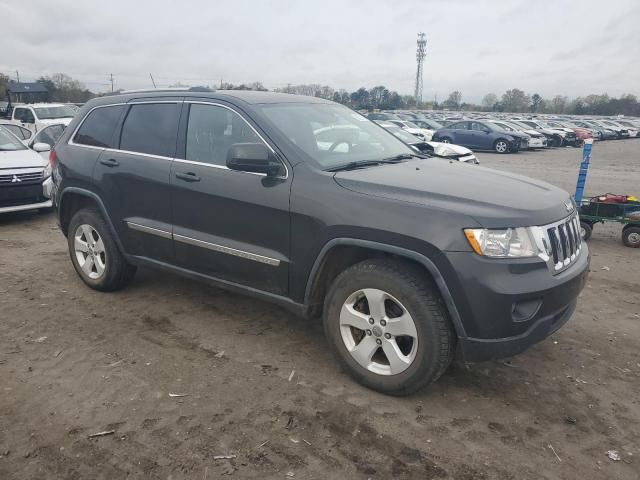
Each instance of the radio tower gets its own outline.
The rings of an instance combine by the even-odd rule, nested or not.
[[[416,109],[422,101],[423,91],[423,70],[424,60],[426,56],[426,46],[427,42],[425,37],[425,33],[418,33],[416,56],[417,66],[415,85],[415,91]]]

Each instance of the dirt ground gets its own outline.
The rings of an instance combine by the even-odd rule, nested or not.
[[[85,288],[71,267],[64,240],[51,214],[30,213],[0,216],[0,479],[113,479],[136,478],[191,479],[238,478],[330,479],[640,479],[640,250],[621,246],[618,227],[596,227],[590,246],[592,254],[591,274],[573,319],[555,335],[514,359],[468,366],[455,364],[438,383],[408,398],[389,398],[356,385],[338,366],[329,353],[320,326],[300,319],[275,306],[163,273],[142,269],[129,289],[108,295]],[[587,192],[640,193],[640,139],[596,144]],[[581,150],[562,149],[505,156],[478,154],[483,164],[548,180],[572,192]],[[622,459],[614,462],[605,454],[614,449]],[[89,435],[106,430],[114,433],[89,439]]]

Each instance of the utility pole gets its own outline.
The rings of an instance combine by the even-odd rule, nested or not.
[[[17,82],[20,83],[20,79],[18,70],[16,70],[16,72]]]
[[[415,85],[415,95],[416,107],[417,109],[422,101],[423,89],[423,70],[424,60],[426,56],[426,46],[427,42],[425,34],[421,32],[422,33],[418,33],[416,56],[417,65]]]
[[[152,83],[154,87],[154,89],[157,88],[154,80],[151,73],[149,73]]]
[[[108,74],[110,75],[111,91],[113,94],[114,90],[114,82],[113,75],[112,73]]]

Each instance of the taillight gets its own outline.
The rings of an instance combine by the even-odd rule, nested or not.
[[[50,151],[49,156],[49,163],[50,167],[52,170],[55,169],[56,166],[58,161],[57,155],[55,151],[56,150],[52,148]]]

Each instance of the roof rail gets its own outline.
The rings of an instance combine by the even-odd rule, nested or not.
[[[194,87],[171,87],[161,88],[141,89],[125,90],[118,92],[114,92],[114,94],[120,94],[143,93],[166,92],[212,92],[216,91],[208,87],[200,86]]]

